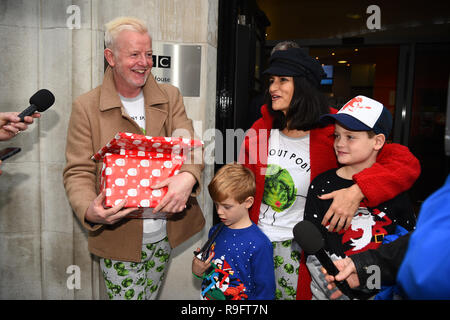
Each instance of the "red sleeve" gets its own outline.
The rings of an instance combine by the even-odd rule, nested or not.
[[[262,119],[258,119],[254,124],[250,130],[248,130],[241,147],[239,157],[239,162],[252,171],[255,176],[256,187],[255,200],[253,206],[249,209],[249,214],[252,221],[257,225],[259,214],[260,206],[262,202],[264,187],[265,176],[262,172],[262,169],[267,160],[267,135],[269,131],[268,129],[264,128],[264,123]],[[261,137],[257,135],[261,133]]]
[[[354,175],[353,179],[358,185],[368,201],[367,205],[373,207],[388,200],[409,189],[414,183],[419,176],[421,171],[420,164],[417,158],[410,152],[408,148],[399,144],[393,143],[391,144],[386,144],[378,155],[377,162],[370,167]]]
[[[248,152],[249,148],[248,147],[249,139],[248,132],[245,136],[240,148],[240,151],[238,157],[238,163],[240,163],[244,165],[245,167],[249,162],[249,156]],[[253,127],[249,129],[252,130],[253,128]]]
[[[241,145],[240,150],[238,157],[238,162],[249,168],[249,164],[257,164],[257,158],[258,152],[253,147],[258,147],[258,134],[259,130],[264,130],[263,122],[262,118],[258,119],[247,132]],[[265,132],[267,133],[267,129]]]

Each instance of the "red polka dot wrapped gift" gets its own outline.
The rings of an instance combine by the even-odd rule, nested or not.
[[[94,155],[91,159],[99,161],[103,159],[103,166],[101,176],[101,189],[106,191],[105,207],[112,207],[120,203],[123,199],[127,199],[126,207],[138,207],[144,209],[128,216],[132,218],[159,218],[164,217],[165,213],[152,214],[153,209],[167,193],[167,186],[160,189],[151,189],[152,186],[178,173],[191,149],[204,146],[202,141],[176,137],[154,137],[124,132],[118,132],[113,139]]]

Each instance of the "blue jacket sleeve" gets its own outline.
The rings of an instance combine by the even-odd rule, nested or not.
[[[274,267],[273,256],[273,247],[270,241],[266,241],[260,245],[258,250],[255,253],[253,257],[252,269],[252,273],[256,284],[254,295],[252,299],[257,300],[275,300],[275,292],[276,288],[275,283]]]
[[[406,254],[398,273],[397,282],[406,297],[410,299],[450,299],[450,279],[448,275],[450,272],[450,231],[450,176],[448,176],[445,185],[429,197],[423,204],[418,219],[416,229],[411,236]]]

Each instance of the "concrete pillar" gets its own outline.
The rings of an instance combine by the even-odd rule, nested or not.
[[[74,216],[66,198],[62,182],[62,173],[65,163],[64,155],[67,126],[73,98],[99,85],[103,78],[103,27],[106,22],[118,16],[133,15],[145,21],[154,41],[201,45],[202,55],[200,97],[188,97],[184,99],[188,115],[194,120],[197,134],[202,137],[204,131],[215,126],[215,98],[218,0],[124,0],[120,1],[92,0],[0,0],[0,100],[0,111],[19,111],[28,106],[28,98],[39,89],[46,88],[53,92],[56,98],[55,104],[48,110],[26,131],[6,142],[0,142],[0,148],[11,146],[22,147],[22,152],[2,163],[3,173],[0,178],[0,299],[106,299],[97,258],[87,252],[87,235]],[[208,230],[212,223],[212,204],[205,187],[199,199],[208,223],[204,231],[174,251],[160,299],[197,299],[199,295],[199,282],[191,276],[192,252],[206,240]],[[66,273],[68,266],[79,266],[81,278],[81,288],[68,289],[67,281],[71,274]],[[74,22],[71,18],[75,11],[67,9],[74,8],[80,12],[80,24],[73,29],[69,28]],[[203,181],[207,186],[213,174],[213,165],[207,165]]]

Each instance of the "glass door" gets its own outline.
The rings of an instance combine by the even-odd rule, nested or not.
[[[408,192],[417,214],[423,201],[444,183],[450,169],[450,157],[446,156],[445,145],[446,122],[450,101],[449,95],[450,79],[450,43],[431,43],[423,44],[411,43],[404,45],[380,46],[313,46],[309,47],[309,54],[320,62],[327,73],[327,78],[322,81],[322,89],[328,97],[331,106],[337,109],[354,96],[361,94],[382,102],[391,112],[394,119],[394,126],[389,141],[400,143],[409,147],[411,151],[420,161],[422,170],[420,177]],[[450,150],[450,135],[448,145]]]
[[[444,184],[446,178],[449,173],[449,158],[445,153],[445,134],[446,120],[448,113],[448,96],[450,72],[450,43],[442,43],[438,44],[426,44],[416,45],[414,68],[414,76],[411,115],[409,135],[409,148],[421,162],[422,173],[409,193],[418,206],[432,193]]]
[[[398,74],[399,46],[348,46],[344,47],[309,47],[309,54],[317,59],[322,65],[328,77],[322,81],[321,89],[328,97],[330,106],[339,109],[348,101],[352,98],[358,95],[363,95],[381,102],[387,108],[391,111],[393,117],[395,116],[397,83]]]

